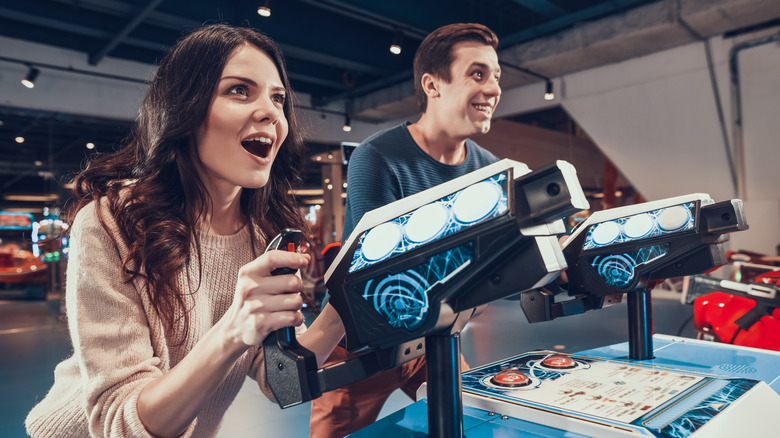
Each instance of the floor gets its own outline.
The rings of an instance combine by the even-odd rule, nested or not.
[[[70,354],[71,348],[66,326],[46,302],[39,300],[1,300],[0,305],[0,395],[0,438],[26,437],[23,422],[27,413],[37,401],[44,397],[53,382],[53,370],[56,364]],[[537,324],[529,324],[522,313],[518,300],[502,300],[493,303],[479,316],[470,322],[461,335],[462,353],[473,367],[535,349],[542,349],[574,352],[627,341],[626,303],[608,308]],[[307,437],[309,408],[306,404],[283,410],[266,400],[253,381],[248,380],[228,412],[219,435],[220,438],[257,437],[260,430],[266,436]],[[695,337],[689,318],[692,314],[692,307],[681,304],[678,293],[657,289],[653,294],[654,332]],[[387,402],[380,416],[384,416],[403,408],[412,401],[397,390]]]

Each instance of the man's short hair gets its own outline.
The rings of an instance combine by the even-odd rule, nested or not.
[[[427,96],[422,88],[421,79],[424,74],[428,73],[438,77],[447,82],[451,82],[451,65],[453,61],[452,49],[457,43],[465,41],[474,41],[488,45],[496,49],[498,45],[498,37],[492,30],[482,24],[472,23],[456,23],[443,26],[435,30],[426,37],[418,48],[414,58],[414,71],[415,91],[419,110],[424,113],[427,108]]]

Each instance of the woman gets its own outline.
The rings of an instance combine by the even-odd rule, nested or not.
[[[301,280],[295,274],[271,276],[270,272],[281,267],[300,269],[307,265],[310,257],[293,252],[273,251],[263,254],[264,244],[284,228],[305,225],[287,191],[297,178],[303,147],[294,116],[289,84],[279,50],[269,38],[252,30],[214,24],[198,30],[179,41],[163,59],[147,92],[129,144],[118,152],[94,160],[75,180],[77,200],[71,232],[71,252],[67,274],[66,303],[74,354],[55,368],[55,384],[45,399],[30,412],[25,425],[32,436],[215,436],[220,420],[248,375],[256,379],[266,396],[273,397],[265,380],[261,341],[273,330],[302,324]],[[334,309],[327,307],[307,332],[300,329],[300,343],[315,352],[321,364],[344,333]]]

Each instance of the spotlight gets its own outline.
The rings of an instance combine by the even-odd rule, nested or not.
[[[546,82],[546,87],[544,97],[544,99],[550,101],[554,99],[555,97],[553,90],[553,82],[548,79]]]
[[[15,141],[20,144],[25,142],[25,138],[21,136],[17,136],[16,138],[15,136]]]
[[[349,132],[352,130],[350,118],[349,116],[345,116],[345,121],[342,129],[343,129],[344,132]]]
[[[91,142],[87,142],[89,143],[86,143],[86,148],[91,150],[95,148],[95,144]]]
[[[260,16],[265,17],[270,17],[271,13],[270,4],[270,0],[266,0],[264,4],[258,7],[257,12]]]
[[[390,46],[389,51],[394,54],[397,55],[401,54],[402,48],[403,32],[399,30],[396,32],[391,45]]]
[[[40,70],[32,66],[30,66],[29,70],[25,78],[21,80],[22,85],[28,88],[32,89],[35,85],[35,81],[40,73]]]

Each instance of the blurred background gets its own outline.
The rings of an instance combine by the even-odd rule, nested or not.
[[[499,157],[525,162],[533,169],[562,158],[574,164],[593,211],[701,191],[718,200],[742,198],[751,230],[732,235],[730,249],[758,255],[777,255],[780,238],[780,174],[775,167],[780,160],[780,2],[761,0],[401,0],[391,2],[344,0],[32,0],[0,2],[0,352],[0,392],[19,395],[0,400],[0,436],[25,436],[20,424],[29,408],[51,386],[53,368],[71,349],[61,314],[63,274],[67,259],[67,225],[60,219],[70,200],[70,180],[93,156],[116,149],[128,135],[156,61],[180,36],[205,23],[221,22],[256,27],[276,40],[285,54],[309,148],[304,184],[292,191],[313,227],[316,257],[305,276],[311,289],[321,293],[329,245],[341,242],[349,151],[373,132],[418,118],[413,94],[412,58],[423,37],[438,27],[452,22],[480,22],[498,33],[503,93],[490,133],[474,139]],[[539,347],[575,351],[624,340],[624,311],[614,311],[614,318],[583,315],[567,321],[528,326],[518,308],[491,309],[471,324],[464,335],[464,354],[476,364]],[[687,322],[692,309],[680,303],[678,282],[660,290],[658,304],[668,309],[657,313],[656,331],[694,334]],[[593,332],[576,329],[585,320]],[[572,226],[588,213],[568,219]],[[290,424],[282,417],[266,420]]]

